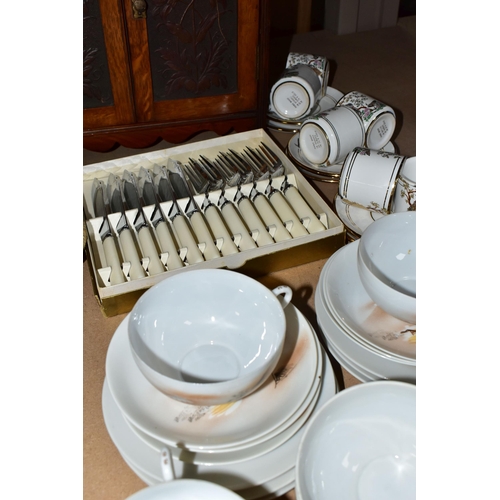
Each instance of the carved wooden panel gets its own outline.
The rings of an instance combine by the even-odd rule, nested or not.
[[[149,44],[149,50],[152,72],[153,98],[157,101],[189,98],[238,92],[237,74],[238,10],[238,0],[199,0],[187,1],[165,0],[151,0],[147,16],[147,24]]]
[[[83,0],[83,104],[85,109],[112,105],[114,104],[110,78],[100,10],[98,0]]]
[[[83,49],[84,62],[83,81],[83,104],[84,110],[83,115],[84,129],[94,129],[100,127],[131,123],[135,122],[130,70],[128,61],[127,42],[125,34],[121,0],[83,0],[83,36],[84,40]]]
[[[259,73],[258,69],[260,0],[148,0],[146,19],[135,19],[130,9],[125,9],[130,45],[130,51],[137,118],[139,122],[189,120],[205,118],[257,109],[257,101]]]

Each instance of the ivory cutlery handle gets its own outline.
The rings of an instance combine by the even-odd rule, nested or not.
[[[110,284],[114,285],[126,282],[126,279],[122,270],[120,260],[114,239],[115,238],[109,236],[102,241],[107,264],[111,269],[110,280]]]
[[[300,221],[297,216],[288,203],[283,194],[279,191],[274,191],[270,196],[270,201],[273,206],[281,219],[285,223],[291,220],[292,225],[289,231],[293,237],[303,236],[309,234],[308,232]]]
[[[252,230],[258,230],[257,240],[257,244],[259,247],[274,243],[273,239],[270,235],[252,203],[248,198],[243,198],[238,202],[240,211],[248,227]]]
[[[318,218],[316,213],[311,208],[302,196],[296,187],[292,185],[290,185],[285,192],[286,197],[297,214],[302,220],[309,217],[309,224],[306,226],[309,233],[314,233],[326,230],[326,228]]]
[[[205,244],[205,248],[203,254],[206,260],[211,260],[220,257],[221,255],[214,242],[213,236],[211,235],[203,216],[202,212],[194,212],[190,217],[190,221],[194,231],[197,237],[199,242]]]
[[[238,246],[241,251],[258,248],[256,244],[242,220],[235,206],[230,201],[221,206],[221,212],[233,235],[239,235],[239,239]]]
[[[290,232],[288,231],[265,195],[261,194],[254,198],[253,202],[258,212],[267,226],[269,227],[274,225],[276,227],[276,231],[273,236],[276,242],[292,239]]]
[[[138,235],[141,246],[144,253],[143,257],[148,257],[149,259],[148,271],[150,275],[156,275],[165,272],[166,270],[161,261],[156,247],[149,229],[146,225],[139,230]]]
[[[130,262],[130,269],[129,271],[130,279],[133,280],[145,277],[146,274],[142,266],[141,261],[134,242],[133,237],[129,229],[124,229],[120,232],[119,236],[124,255],[126,261]]]
[[[206,207],[205,216],[209,224],[216,239],[221,238],[223,239],[221,250],[222,255],[224,256],[238,253],[238,249],[233,240],[226,227],[218,209],[213,205]]]
[[[193,264],[204,261],[203,256],[193,236],[186,220],[184,216],[180,215],[173,218],[172,223],[176,231],[182,246],[187,249],[186,259],[189,264]]]
[[[167,262],[167,269],[176,269],[184,267],[184,265],[179,255],[178,250],[171,233],[165,221],[160,221],[155,228],[157,233],[161,248],[163,253],[168,253]]]

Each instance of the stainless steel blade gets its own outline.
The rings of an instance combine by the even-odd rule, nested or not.
[[[104,183],[98,179],[94,179],[92,188],[93,196],[92,194],[95,216],[98,217],[103,217],[103,221],[99,230],[99,234],[103,247],[106,264],[111,270],[109,277],[109,284],[114,285],[126,282],[126,279],[123,273],[121,265],[122,260],[117,243],[108,218],[108,211],[106,201],[106,195]]]
[[[150,275],[156,275],[165,272],[166,270],[159,257],[160,253],[159,245],[155,240],[155,236],[151,227],[143,210],[143,201],[140,197],[135,176],[126,169],[123,173],[122,183],[124,196],[129,209],[137,209],[137,214],[134,220],[134,225],[142,248],[143,256],[148,258],[149,262],[147,268]]]
[[[111,173],[108,178],[107,191],[108,189],[108,198],[111,210],[116,213],[121,213],[116,229],[119,236],[125,259],[130,264],[129,275],[131,280],[142,278],[147,275],[142,265],[140,256],[137,247],[134,236],[131,231],[128,222],[125,212],[125,206],[123,196],[121,180],[116,174]]]
[[[170,224],[161,207],[159,197],[150,171],[142,166],[137,177],[137,182],[140,198],[148,205],[154,205],[153,211],[150,217],[151,223],[155,230],[162,253],[166,256],[166,266],[168,270],[182,268],[184,265],[179,253],[179,248],[174,234],[171,229]]]

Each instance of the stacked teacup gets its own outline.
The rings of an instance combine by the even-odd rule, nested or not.
[[[292,489],[295,483],[294,469],[298,446],[306,423],[337,391],[335,376],[314,331],[304,316],[290,302],[293,292],[285,285],[271,290],[239,272],[220,269],[193,269],[167,277],[144,293],[115,333],[108,348],[102,404],[105,423],[110,436],[126,463],[149,486],[171,481],[194,479],[213,482],[248,500],[279,496]]]
[[[358,238],[372,222],[388,214],[416,210],[416,157],[408,157],[394,153],[362,147],[356,147],[348,154],[343,163],[340,176],[338,192],[335,198],[335,207],[337,214],[346,226],[349,238],[353,240]]]
[[[360,380],[365,382],[387,379],[415,383],[416,379],[416,212],[407,211],[390,214],[370,225],[358,240],[348,243],[329,258],[322,270],[316,291],[315,300],[316,314],[330,352],[343,367]]]
[[[289,123],[298,123],[317,109],[318,103],[326,94],[329,76],[329,62],[325,57],[291,52],[288,56],[285,69],[278,80],[273,85],[270,94],[270,101],[269,112],[271,117]]]

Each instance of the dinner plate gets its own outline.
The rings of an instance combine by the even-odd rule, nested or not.
[[[388,314],[375,304],[366,291],[359,276],[357,265],[359,240],[346,245],[333,254],[326,263],[320,274],[320,285],[323,289],[325,302],[329,312],[340,322],[348,327],[348,331],[363,342],[378,349],[389,356],[395,356],[412,364],[416,363],[416,344],[413,340],[416,329],[415,325],[411,325]]]
[[[400,355],[393,350],[382,347],[373,342],[364,335],[352,329],[344,322],[342,317],[337,314],[330,300],[327,296],[327,285],[324,278],[318,283],[317,292],[321,291],[323,304],[326,312],[335,323],[341,328],[344,333],[352,338],[361,345],[385,358],[393,360],[399,363],[403,363],[412,365],[416,362],[414,358]],[[332,263],[331,261],[327,261],[323,269],[323,276],[326,276]],[[408,342],[412,342],[412,332],[407,332],[403,335],[408,338]]]
[[[181,459],[191,463],[207,465],[235,463],[258,457],[271,451],[282,444],[293,436],[302,426],[314,409],[320,394],[323,358],[320,354],[316,376],[316,381],[313,388],[303,404],[291,419],[292,423],[285,423],[282,430],[278,433],[266,439],[267,434],[251,446],[232,451],[218,450],[214,453],[209,451],[205,452],[197,451],[195,452],[175,447],[169,447],[172,455],[175,459]],[[140,429],[134,426],[125,416],[125,420],[132,430],[147,444],[155,450],[159,452],[166,444],[145,433]]]
[[[386,215],[386,214],[373,210],[350,204],[343,199],[338,193],[335,197],[335,211],[339,218],[344,224],[349,229],[359,236],[363,233],[370,224]]]
[[[278,428],[292,416],[303,403],[314,384],[318,355],[314,332],[305,317],[290,303],[285,310],[287,329],[284,349],[276,371],[256,392],[234,403],[214,406],[193,406],[176,401],[163,394],[150,384],[140,371],[132,357],[127,332],[128,315],[117,329],[109,345],[106,361],[106,376],[113,396],[121,410],[134,425],[146,433],[171,446],[181,447],[194,451],[243,448]]]
[[[279,497],[283,495],[294,488],[295,484],[295,468],[294,467],[261,485],[252,487],[235,490],[236,493],[246,500],[268,500]],[[163,480],[143,471],[127,459],[122,457],[133,472],[148,486],[154,486],[163,483]]]
[[[366,382],[376,380],[382,380],[387,379],[387,376],[376,371],[370,370],[365,366],[359,363],[337,347],[333,341],[326,334],[325,337],[326,343],[329,351],[342,367],[361,381]],[[321,307],[317,317],[321,316],[323,327],[330,331],[335,326],[341,330],[342,330],[342,326],[333,319],[325,308],[323,302],[323,307]]]
[[[260,485],[233,491],[246,500],[268,500],[279,497],[291,490],[295,487],[295,468],[293,467],[275,478]],[[162,480],[147,473],[139,469],[132,463],[124,459],[127,464],[140,479],[149,486],[155,486],[162,483]]]
[[[318,323],[326,339],[328,349],[341,365],[349,372],[354,368],[355,372],[353,374],[362,381],[389,379],[390,380],[397,380],[410,383],[416,383],[416,366],[396,362],[362,346],[348,335],[328,313],[322,304],[318,294],[315,298],[315,306]],[[351,362],[345,363],[346,356],[349,356]],[[340,352],[341,356],[339,359],[336,355]],[[366,376],[366,380],[362,379]]]
[[[245,489],[260,486],[265,487],[267,483],[281,476],[294,467],[297,450],[306,423],[290,439],[275,449],[257,458],[233,464],[197,465],[174,459],[175,478],[189,477],[209,480],[238,492]],[[128,425],[109,388],[108,380],[106,379],[103,387],[102,406],[105,425],[111,438],[124,460],[135,469],[151,477],[161,482],[160,453],[152,448],[139,438]],[[325,362],[323,364],[322,381],[319,398],[310,418],[337,392],[337,386],[331,365]],[[321,355],[325,356],[323,349]]]

